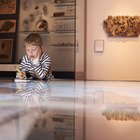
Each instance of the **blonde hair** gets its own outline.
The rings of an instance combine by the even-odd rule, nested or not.
[[[26,45],[30,45],[29,44],[33,46],[36,46],[34,45],[41,47],[42,49],[43,44],[43,40],[41,36],[42,35],[40,35],[37,33],[32,33],[30,34],[25,38],[24,43],[24,47],[26,47]]]

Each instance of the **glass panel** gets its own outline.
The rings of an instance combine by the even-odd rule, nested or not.
[[[43,46],[45,51],[51,56],[52,64],[52,70],[55,78],[70,78],[74,79],[75,67],[75,33],[76,29],[75,24],[76,14],[75,10],[76,2],[75,0],[39,0],[41,1],[35,0],[21,0],[20,3],[20,12],[18,42],[18,48],[17,63],[19,63],[25,53],[23,45],[24,40],[27,35],[33,32],[37,32],[40,33],[43,38],[44,42]]]

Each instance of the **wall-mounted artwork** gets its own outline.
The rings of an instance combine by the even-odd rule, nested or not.
[[[118,36],[131,37],[135,37],[139,36],[140,32],[140,16],[108,16],[108,18],[107,19],[103,21],[104,28],[108,36]]]
[[[94,43],[94,52],[98,53],[102,53],[104,50],[104,40],[95,40]]]
[[[11,20],[5,19],[7,20],[0,20],[0,33],[14,33],[16,30],[16,20]]]
[[[16,12],[16,0],[0,0],[0,14],[15,14]]]
[[[12,62],[12,58],[13,44],[13,39],[0,39],[0,63],[11,63]]]
[[[14,51],[16,51],[16,42],[18,30],[17,32],[17,26],[19,14],[19,6],[20,0],[0,0],[0,63],[4,64],[7,63],[15,63],[16,58],[16,54],[13,54]]]

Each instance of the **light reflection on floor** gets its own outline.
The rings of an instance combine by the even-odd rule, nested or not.
[[[45,139],[52,140],[139,140],[140,136],[139,129],[140,131],[140,82],[126,82],[104,81],[83,81],[61,80],[55,80],[51,82],[39,81],[34,81],[27,83],[16,83],[10,80],[0,80],[0,140],[47,140]]]

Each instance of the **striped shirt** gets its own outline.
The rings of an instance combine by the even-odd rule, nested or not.
[[[44,52],[43,52],[37,64],[33,64],[32,62],[27,55],[23,56],[23,57],[20,67],[19,67],[21,71],[23,71],[27,73],[32,77],[34,78],[32,79],[50,79],[52,74],[51,73],[51,60],[48,54]]]

